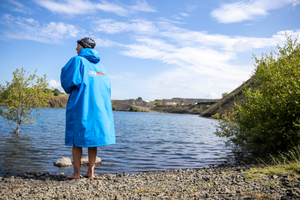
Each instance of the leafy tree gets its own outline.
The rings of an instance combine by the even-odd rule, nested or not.
[[[21,67],[21,70],[17,69],[13,74],[13,79],[11,83],[6,81],[6,86],[0,84],[0,98],[2,107],[0,109],[0,115],[7,121],[10,126],[14,131],[18,135],[20,126],[22,123],[26,124],[35,122],[35,118],[31,116],[34,110],[38,111],[37,115],[41,115],[40,107],[46,108],[48,104],[48,99],[51,95],[51,90],[45,90],[48,85],[46,79],[46,75],[40,78],[35,73],[28,76],[28,72]],[[17,124],[16,128],[14,123],[18,123]]]
[[[232,145],[236,147],[244,149],[257,155],[264,156],[270,154],[277,154],[279,150],[283,152],[300,145],[300,78],[300,45],[295,38],[287,36],[287,40],[283,47],[277,47],[278,51],[272,51],[269,55],[265,54],[259,59],[254,57],[256,62],[254,76],[254,85],[244,89],[245,98],[243,102],[235,106],[233,110],[225,114],[219,124],[216,134],[220,136],[229,138],[227,145]]]
[[[142,100],[142,97],[139,97],[135,100]]]
[[[56,89],[52,90],[52,91],[54,95],[55,96],[59,96],[60,92],[58,89]]]

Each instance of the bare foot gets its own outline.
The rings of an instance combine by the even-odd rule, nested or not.
[[[72,175],[65,177],[68,179],[80,179],[80,175],[76,175],[73,173]]]
[[[83,177],[90,178],[94,178],[94,175],[87,172],[87,173],[83,175]]]

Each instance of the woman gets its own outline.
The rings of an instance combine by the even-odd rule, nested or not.
[[[97,147],[106,145],[115,144],[115,134],[114,125],[111,102],[111,84],[108,76],[104,68],[100,62],[100,55],[94,48],[96,44],[94,40],[87,37],[77,41],[77,56],[72,57],[66,65],[62,68],[61,75],[61,84],[66,93],[70,94],[67,105],[66,112],[66,120],[65,143],[68,146],[73,146],[72,150],[73,158],[74,173],[66,178],[73,179],[80,179],[80,167],[82,152],[82,147],[88,147],[89,167],[87,173],[83,175],[85,177],[94,178],[94,169],[97,151]]]

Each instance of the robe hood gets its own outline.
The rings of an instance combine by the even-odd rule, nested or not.
[[[96,50],[87,48],[83,48],[85,49],[81,49],[78,55],[79,56],[83,57],[90,61],[91,62],[96,63],[100,62],[100,55]]]

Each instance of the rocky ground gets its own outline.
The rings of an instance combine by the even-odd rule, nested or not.
[[[98,174],[99,179],[94,179],[82,178],[78,180],[67,180],[65,174],[53,175],[46,173],[39,173],[33,172],[16,175],[7,175],[0,178],[0,199],[119,199],[140,199],[144,200],[155,199],[300,199],[300,175],[261,175],[251,181],[245,177],[244,172],[252,166],[225,166],[213,168],[192,170],[178,170],[166,172],[145,172],[137,174]]]

